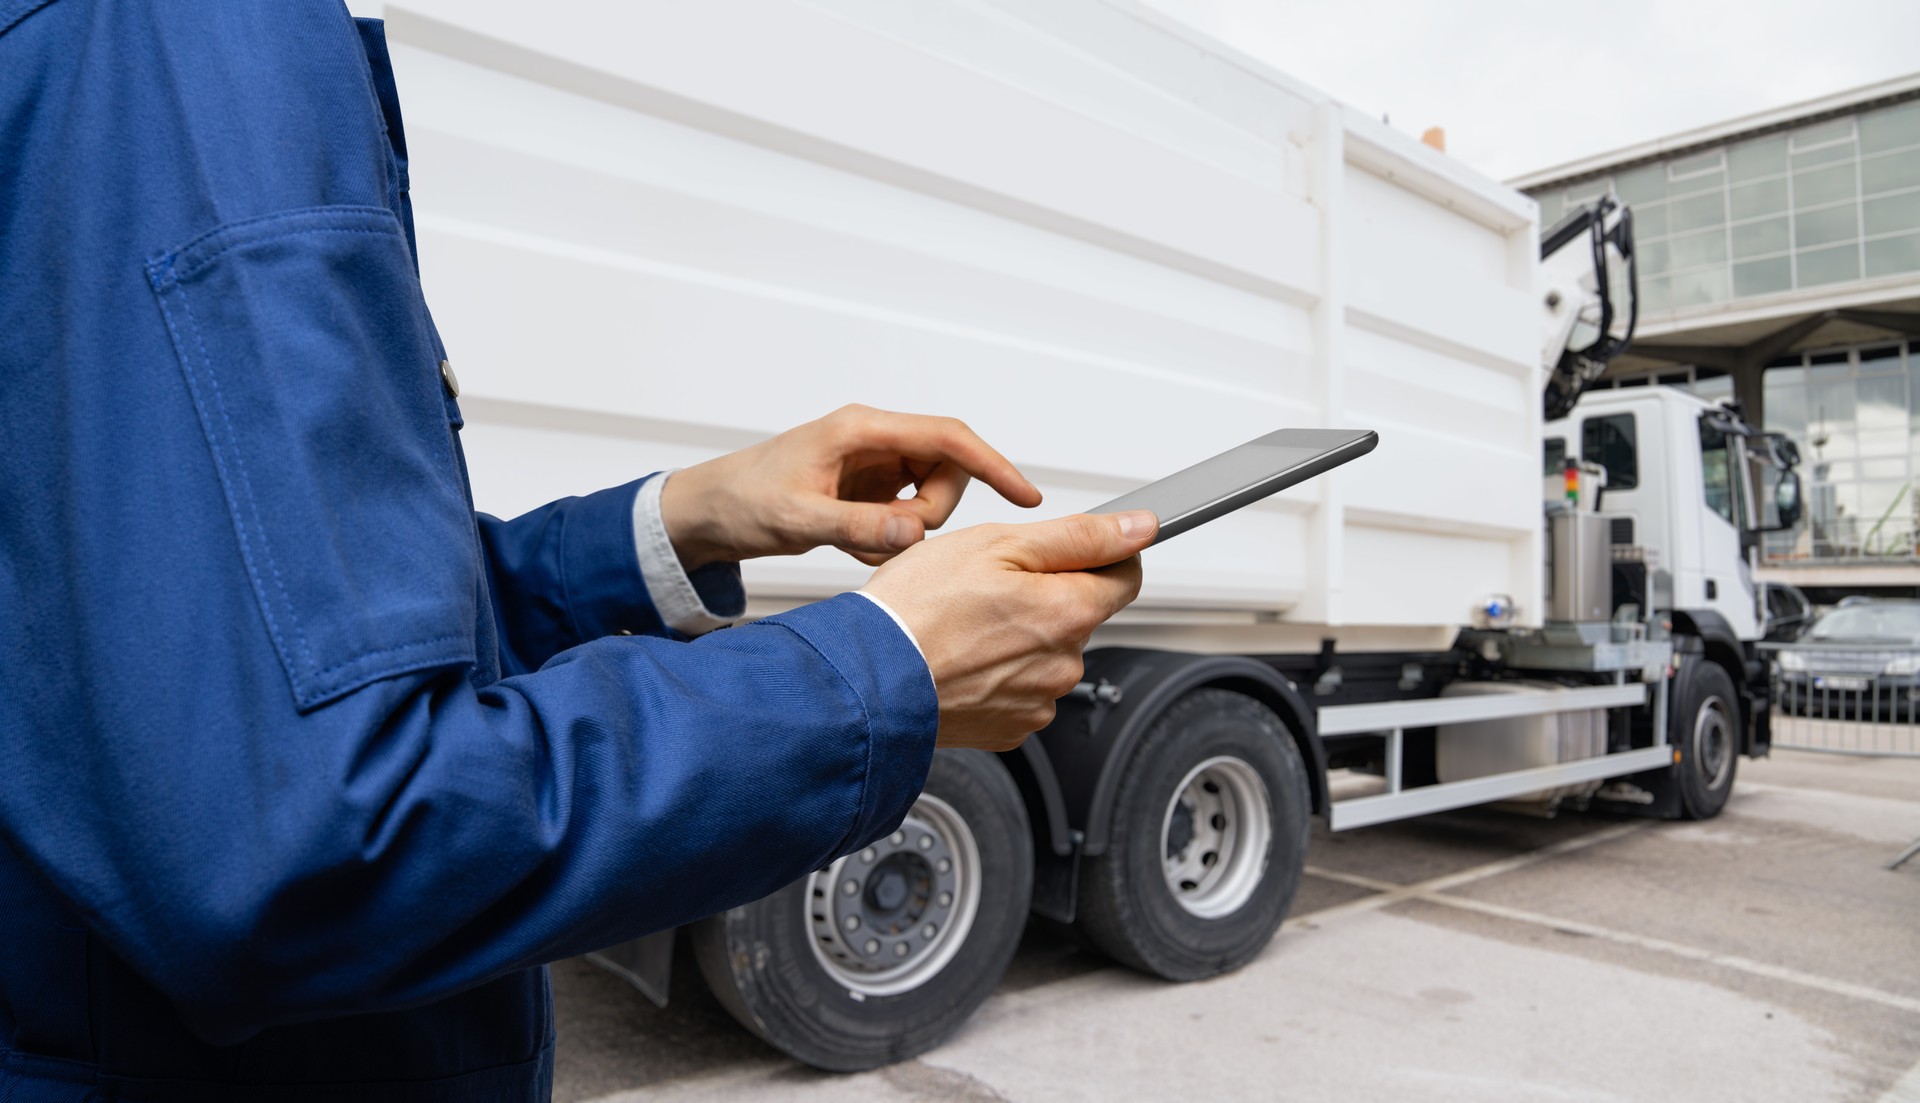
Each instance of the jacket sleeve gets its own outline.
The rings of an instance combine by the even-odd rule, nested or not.
[[[631,488],[600,493],[475,533],[377,112],[352,28],[337,2],[269,4],[52,4],[0,36],[0,114],[17,167],[0,188],[0,282],[23,293],[0,296],[0,672],[0,842],[30,863],[108,947],[167,995],[206,1039],[232,1041],[272,1024],[422,1004],[511,970],[661,929],[758,897],[894,828],[925,781],[938,702],[923,660],[883,611],[852,594],[692,641],[600,634],[642,611],[640,595],[557,602],[530,578],[572,587],[571,557],[590,575],[612,560]],[[487,578],[541,626],[520,631],[531,670],[495,681],[486,675]]]
[[[640,569],[635,531],[634,501],[641,485],[664,476],[657,475],[582,497],[563,499],[507,521],[484,514],[476,515],[505,673],[532,671],[563,649],[610,634],[687,638],[668,624]],[[731,618],[744,612],[745,596],[737,563],[710,564],[688,575],[694,595],[709,609]]]

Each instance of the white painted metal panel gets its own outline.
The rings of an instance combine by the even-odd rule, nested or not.
[[[1344,735],[1555,714],[1590,709],[1613,709],[1646,704],[1649,686],[1642,683],[1623,683],[1496,695],[1416,699],[1354,705],[1329,706],[1318,710],[1318,732],[1324,736]]]
[[[1523,796],[1543,789],[1629,775],[1671,764],[1671,751],[1666,745],[1611,753],[1598,757],[1459,781],[1334,802],[1329,811],[1329,830],[1339,831]]]
[[[1402,628],[1426,641],[1495,591],[1538,606],[1537,417],[1531,203],[1130,1],[732,0],[728,4],[555,2],[531,10],[499,0],[411,0],[385,6],[408,127],[424,283],[465,387],[466,439],[480,506],[500,514],[738,447],[850,401],[964,417],[1032,474],[1048,496],[1047,514],[1079,509],[1277,426],[1376,426],[1384,442],[1374,456],[1150,553],[1145,606],[1202,624],[1223,612],[1315,625]],[[749,584],[760,596],[797,601],[858,584],[866,570],[834,552],[750,565]],[[976,493],[956,521],[1011,518],[1018,512]]]

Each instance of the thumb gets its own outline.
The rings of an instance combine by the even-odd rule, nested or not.
[[[828,544],[849,552],[870,554],[889,557],[922,540],[925,535],[924,523],[911,510],[884,503],[864,503],[833,500],[810,512],[808,537],[816,544]]]
[[[1034,572],[1051,573],[1094,569],[1116,563],[1135,555],[1150,544],[1158,530],[1158,520],[1150,511],[1136,510],[1118,514],[1098,515],[1082,514],[1015,527],[1007,559],[1023,569]]]

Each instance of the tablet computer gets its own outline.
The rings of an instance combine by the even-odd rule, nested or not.
[[[1089,510],[1097,515],[1139,509],[1152,511],[1160,521],[1155,545],[1372,451],[1379,441],[1372,430],[1282,429],[1260,437]]]

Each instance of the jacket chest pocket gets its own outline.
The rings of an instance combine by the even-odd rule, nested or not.
[[[376,207],[322,207],[231,223],[149,263],[148,276],[166,321],[226,500],[244,569],[300,710],[308,710],[375,680],[429,667],[470,665],[474,659],[474,598],[480,571],[470,515],[455,464],[436,351],[402,228],[390,210]]]

